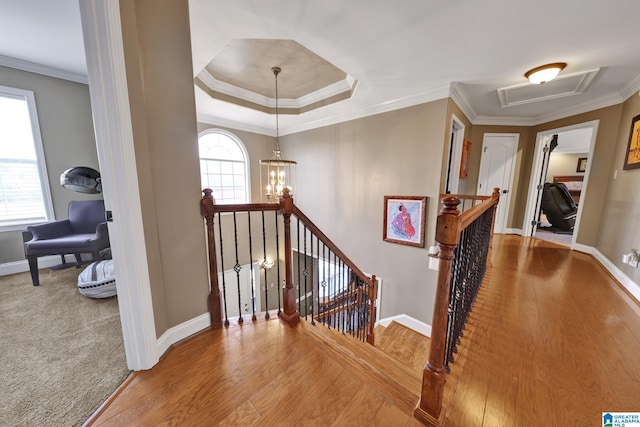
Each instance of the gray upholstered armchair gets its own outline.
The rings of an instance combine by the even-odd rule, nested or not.
[[[104,200],[87,200],[85,201],[70,201],[68,209],[68,219],[35,225],[27,227],[27,233],[30,233],[32,238],[24,243],[25,255],[28,261],[34,287],[39,285],[39,278],[37,261],[38,257],[49,255],[57,255],[74,254],[79,265],[81,261],[80,253],[91,253],[94,261],[98,260],[100,251],[110,246],[107,225],[105,221]]]

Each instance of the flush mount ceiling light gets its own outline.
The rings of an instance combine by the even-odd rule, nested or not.
[[[282,156],[282,151],[279,145],[279,120],[278,97],[278,75],[281,71],[281,67],[272,67],[272,71],[275,77],[275,95],[276,131],[275,148],[272,159],[260,160],[261,168],[261,188],[263,191],[263,201],[270,202],[278,202],[285,188],[289,189],[292,195],[295,184],[295,174],[296,162],[291,160],[285,160]]]
[[[559,62],[557,63],[553,63],[540,66],[530,70],[525,73],[525,77],[533,84],[541,84],[549,81],[555,78],[568,64]]]

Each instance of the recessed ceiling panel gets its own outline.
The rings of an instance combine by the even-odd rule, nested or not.
[[[549,82],[541,84],[532,84],[528,83],[499,89],[497,91],[501,107],[507,107],[537,102],[579,94],[585,91],[600,69],[559,77]]]
[[[282,114],[298,114],[352,97],[357,81],[340,69],[305,47],[293,40],[271,39],[232,39],[210,62],[196,77],[195,81],[197,85],[213,98],[265,112],[273,112],[275,104],[275,77],[271,67],[280,67],[281,71],[278,76],[278,96]]]

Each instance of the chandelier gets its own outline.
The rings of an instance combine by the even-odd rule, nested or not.
[[[293,194],[295,183],[295,170],[297,163],[291,160],[285,160],[282,156],[282,151],[279,144],[279,109],[278,86],[278,75],[281,71],[281,67],[272,67],[272,71],[275,77],[275,102],[276,124],[276,131],[275,148],[271,159],[264,160],[260,160],[261,168],[261,188],[263,196],[263,201],[270,202],[278,202],[283,193],[284,188],[288,188],[291,194]]]

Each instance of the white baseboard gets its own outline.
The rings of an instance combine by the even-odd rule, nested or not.
[[[29,271],[29,267],[26,259],[24,260],[0,264],[0,276],[20,273]],[[58,254],[57,255],[49,256],[38,258],[38,269],[47,268],[61,264],[61,258]],[[65,255],[65,262],[75,262],[75,257],[72,255]]]
[[[400,314],[402,315],[398,315],[382,319],[380,319],[377,323],[387,328],[391,322],[395,321],[407,327],[428,337],[432,336],[431,335],[431,325],[429,325],[405,314]]]
[[[505,228],[504,233],[505,234],[509,234],[522,235],[520,236],[524,235],[524,233],[522,229],[516,228]]]
[[[593,247],[577,243],[574,243],[571,247],[571,249],[589,254],[594,255],[595,258],[595,252],[596,252],[600,253],[594,248]]]
[[[210,315],[208,312],[203,314],[171,328],[166,331],[157,341],[157,354],[159,358],[168,350],[170,346],[190,336],[207,328],[211,325],[210,320]]]
[[[592,254],[614,277],[637,301],[640,301],[640,286],[631,279],[621,270],[607,258],[595,248],[592,248]]]

